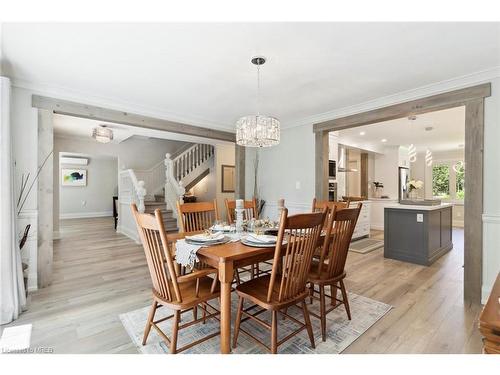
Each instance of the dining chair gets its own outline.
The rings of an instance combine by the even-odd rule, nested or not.
[[[329,201],[323,200],[325,201],[318,200],[314,197],[312,204],[312,208],[311,212],[322,212],[326,206],[329,210],[331,210],[335,207],[337,210],[340,209],[348,208],[350,203],[349,201]],[[327,221],[325,221],[326,225]]]
[[[248,200],[244,201],[244,208],[243,215],[244,213],[243,220],[249,220],[253,218],[258,219],[257,203],[255,198],[251,199],[253,200]],[[236,222],[235,214],[236,204],[236,200],[228,200],[226,197],[225,203],[227,218],[230,225]]]
[[[180,223],[180,232],[191,232],[207,230],[214,224],[214,221],[219,220],[219,216],[217,206],[217,201],[215,200],[212,202],[205,202],[183,203],[177,202],[177,210]]]
[[[154,215],[139,212],[136,205],[131,204],[132,210],[144,250],[153,286],[152,290],[153,300],[144,332],[142,345],[146,344],[148,336],[152,326],[168,345],[171,353],[175,354],[214,337],[220,334],[220,330],[177,349],[178,331],[198,323],[205,323],[208,318],[218,319],[219,312],[209,301],[219,298],[220,292],[217,287],[217,270],[209,267],[195,270],[187,275],[179,275],[175,266],[172,252],[169,247],[160,209],[155,210]],[[192,321],[180,325],[181,314],[199,308],[203,311],[202,318],[195,317]],[[167,336],[157,324],[173,318],[171,338]],[[154,321],[157,308],[164,306],[174,311],[171,315]]]
[[[285,207],[281,214],[280,226],[273,261],[273,267],[270,275],[255,278],[236,287],[236,292],[238,296],[238,304],[233,341],[233,347],[236,348],[239,332],[241,331],[273,353],[277,353],[277,347],[306,328],[312,348],[315,348],[314,339],[309,314],[305,300],[309,293],[306,285],[308,272],[310,267],[314,250],[322,229],[326,214],[326,209],[320,213],[311,213],[288,216],[288,211]],[[271,331],[271,346],[269,347],[246,329],[241,328],[241,323],[249,319],[254,320],[260,325]],[[278,342],[278,312],[301,327]],[[304,323],[288,314],[285,309],[300,302]],[[256,317],[266,310],[271,312],[271,323],[270,323]],[[244,309],[244,300],[250,301],[253,305]],[[258,311],[252,313],[248,311],[261,307]]]
[[[349,247],[357,220],[363,203],[358,203],[356,208],[333,209],[329,217],[321,253],[318,261],[314,260],[309,271],[308,280],[311,298],[319,299],[320,303],[320,315],[311,311],[311,315],[321,320],[321,326],[322,340],[326,341],[326,315],[342,304],[344,305],[349,320],[351,320],[351,315],[347,293],[344,282],[346,276],[345,267]],[[326,310],[326,297],[330,297],[332,307]],[[325,295],[325,286],[330,286],[330,295]],[[337,299],[337,292],[339,289],[342,294],[342,300]],[[319,297],[316,296],[315,284],[319,286]]]

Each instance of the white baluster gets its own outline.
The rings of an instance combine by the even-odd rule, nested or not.
[[[142,181],[138,181],[138,185],[136,191],[136,192],[138,199],[138,209],[140,213],[144,213],[145,212],[145,208],[144,199],[146,195],[145,182],[141,180]]]

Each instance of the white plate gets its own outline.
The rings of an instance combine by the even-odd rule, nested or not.
[[[209,242],[220,241],[224,239],[226,237],[219,233],[218,233],[214,235],[208,235],[204,233],[194,235],[190,236],[185,236],[185,239],[190,241],[201,242],[199,243]]]
[[[253,247],[264,248],[271,248],[276,246],[276,243],[262,243],[252,242],[245,239],[241,239],[241,243],[242,243],[247,246]]]

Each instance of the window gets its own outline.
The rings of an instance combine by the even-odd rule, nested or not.
[[[462,161],[452,161],[448,162],[437,163],[432,166],[432,192],[434,197],[445,200],[447,199],[456,200],[463,200],[465,195],[465,169]]]
[[[454,169],[456,178],[456,199],[463,200],[465,195],[464,185],[465,183],[465,171],[463,163],[459,163]]]
[[[446,199],[450,197],[450,169],[448,165],[440,164],[442,165],[434,165],[432,169],[432,182],[433,196],[439,198]]]

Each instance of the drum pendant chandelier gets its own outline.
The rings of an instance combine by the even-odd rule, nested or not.
[[[274,117],[260,114],[259,108],[260,90],[260,66],[266,62],[266,58],[261,56],[252,58],[251,63],[257,66],[257,115],[248,115],[240,118],[236,123],[236,140],[238,145],[249,147],[269,147],[280,144],[280,121]]]

